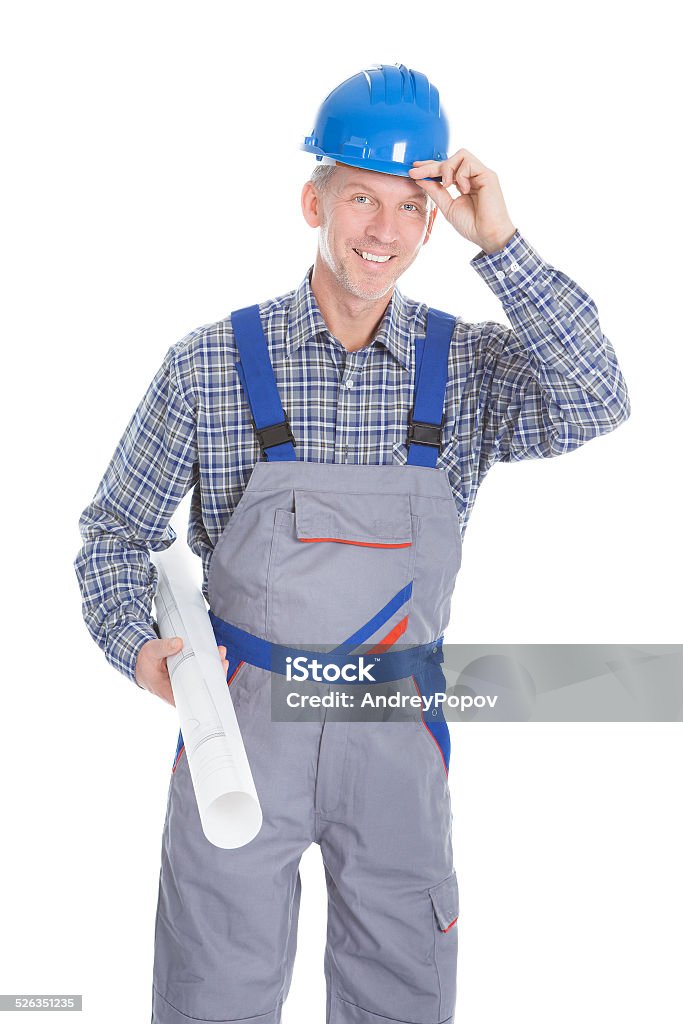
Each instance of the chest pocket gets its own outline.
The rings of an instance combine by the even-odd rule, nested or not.
[[[294,489],[294,511],[274,509],[273,534],[268,570],[266,624],[268,638],[276,643],[316,645],[325,648],[339,644],[363,629],[363,643],[379,641],[401,624],[408,612],[419,532],[419,517],[412,515],[408,494],[353,492],[343,493]]]

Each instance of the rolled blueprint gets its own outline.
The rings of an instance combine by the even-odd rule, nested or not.
[[[150,554],[159,575],[155,603],[159,632],[163,638],[179,636],[184,640],[181,652],[166,658],[201,823],[206,838],[217,847],[231,849],[245,845],[258,834],[262,823],[262,812],[212,627],[201,590],[193,580],[189,559],[189,549],[176,539],[168,549]]]

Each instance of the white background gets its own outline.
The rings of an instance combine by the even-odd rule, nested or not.
[[[498,172],[513,222],[544,258],[577,280],[594,298],[627,380],[634,412],[626,424],[565,457],[495,467],[482,486],[469,526],[447,639],[454,642],[670,643],[680,641],[680,240],[678,45],[666,4],[549,3],[341,4],[85,3],[4,3],[0,63],[3,98],[3,519],[5,606],[0,771],[0,992],[83,993],[87,1024],[149,1021],[154,927],[162,824],[178,725],[175,711],[112,670],[85,630],[72,563],[80,543],[77,524],[131,415],[169,346],[193,328],[297,286],[314,257],[316,237],[301,217],[299,195],[314,158],[297,150],[323,98],[336,84],[370,64],[404,62],[437,82],[452,127],[451,151],[465,146]],[[680,819],[681,733],[679,725],[451,725],[454,844],[461,894],[458,1024],[681,1021],[682,904]],[[404,293],[472,320],[506,320],[501,305],[468,264],[478,250],[438,218],[431,242],[399,284]],[[284,1024],[323,1022],[324,877],[317,846],[304,855],[299,951]]]

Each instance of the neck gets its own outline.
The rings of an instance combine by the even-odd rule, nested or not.
[[[370,343],[392,298],[393,288],[379,299],[367,299],[356,296],[342,288],[318,253],[310,280],[311,288],[326,325],[334,337],[338,339],[347,351],[355,351],[364,347]]]

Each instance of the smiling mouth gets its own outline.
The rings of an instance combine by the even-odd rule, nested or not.
[[[380,255],[362,250],[358,250],[354,248],[353,250],[364,262],[381,265],[389,262],[395,256],[392,254]]]

